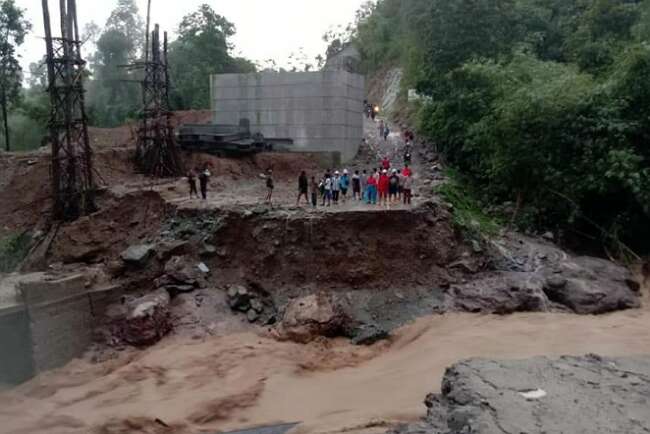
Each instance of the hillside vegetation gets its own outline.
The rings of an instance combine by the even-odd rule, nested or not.
[[[564,234],[565,241],[592,242],[591,246],[605,246],[611,254],[630,255],[625,243],[638,252],[649,251],[650,239],[650,1],[598,0],[381,0],[376,4],[368,3],[360,13],[351,37],[362,53],[365,72],[372,74],[388,66],[402,66],[405,72],[405,86],[431,98],[418,106],[416,122],[420,133],[428,138],[476,191],[486,207],[504,207],[519,225],[543,230],[552,229]]]

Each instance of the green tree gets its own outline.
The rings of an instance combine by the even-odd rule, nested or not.
[[[255,72],[255,67],[252,63],[240,58],[233,58],[230,53],[232,46],[228,40],[235,34],[235,26],[221,15],[216,14],[208,4],[202,4],[195,13],[187,14],[182,20],[178,28],[178,38],[170,44],[169,53],[169,64],[172,83],[171,102],[174,109],[204,109],[209,107],[210,103],[209,80],[211,74],[247,72]]]
[[[9,106],[18,102],[22,85],[22,71],[18,60],[19,56],[16,52],[16,48],[22,44],[27,33],[31,28],[31,24],[24,18],[24,10],[17,7],[14,0],[0,0],[0,104],[2,108],[2,113],[5,147],[8,152],[11,148],[10,135],[8,117]]]
[[[142,52],[143,42],[143,23],[134,0],[120,0],[107,21],[106,26],[96,42],[97,51],[91,58],[92,79],[89,83],[89,115],[92,122],[98,126],[107,127],[113,127],[124,123],[127,119],[135,117],[140,103],[138,77],[135,73],[124,66],[138,59]],[[91,38],[97,29],[87,29]]]

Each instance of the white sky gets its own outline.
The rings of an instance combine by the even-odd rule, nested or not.
[[[301,46],[311,62],[319,54],[323,54],[326,48],[321,36],[330,28],[353,21],[356,11],[365,0],[152,0],[152,23],[159,23],[162,29],[168,31],[172,37],[182,17],[198,9],[200,4],[207,3],[217,12],[235,24],[237,33],[232,40],[235,46],[233,53],[257,61],[273,58],[279,66],[287,66],[289,54],[300,51]],[[17,5],[26,10],[27,16],[34,28],[20,51],[23,70],[27,70],[30,62],[39,61],[45,52],[41,0],[16,0]],[[118,0],[77,0],[78,17],[80,30],[87,22],[94,21],[102,28]],[[50,10],[53,22],[58,21],[58,0],[50,0]],[[136,0],[142,16],[146,15],[147,0]]]

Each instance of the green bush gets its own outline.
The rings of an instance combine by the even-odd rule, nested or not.
[[[6,273],[15,271],[16,269],[24,259],[28,253],[31,246],[31,236],[26,232],[10,235],[0,239],[0,272]]]

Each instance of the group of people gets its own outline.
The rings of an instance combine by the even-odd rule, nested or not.
[[[341,174],[337,169],[333,174],[329,168],[322,178],[317,181],[315,175],[309,180],[305,171],[302,171],[298,179],[298,187],[299,191],[296,204],[299,205],[302,198],[309,204],[311,199],[311,207],[317,207],[320,198],[321,206],[329,206],[347,202],[349,192],[351,200],[363,202],[367,204],[388,206],[397,203],[411,204],[413,185],[413,173],[407,164],[401,169],[391,168],[389,159],[385,158],[381,166],[370,170],[355,170],[351,176],[346,168]]]

